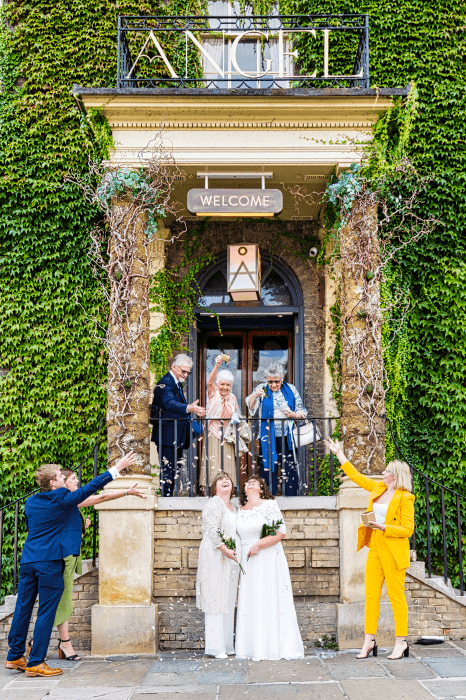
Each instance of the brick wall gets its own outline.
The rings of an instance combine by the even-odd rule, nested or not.
[[[204,616],[195,606],[195,591],[198,551],[201,538],[201,510],[161,510],[155,512],[155,543],[154,602],[158,602],[160,615],[159,622],[160,648],[169,650],[184,649],[202,649],[204,645]],[[309,509],[305,510],[284,510],[284,516],[287,527],[287,536],[283,543],[289,566],[299,623],[303,638],[309,647],[322,634],[335,634],[336,626],[335,603],[339,597],[339,525],[337,510]]]
[[[409,609],[409,628],[408,632],[410,640],[416,639],[420,636],[445,636],[453,640],[463,639],[466,634],[466,607],[425,582],[408,574],[406,580],[406,592]]]
[[[89,572],[75,579],[73,594],[73,614],[69,622],[70,639],[72,640],[75,651],[85,651],[90,652],[91,644],[91,607],[98,602],[98,569],[94,569]],[[7,639],[12,620],[12,614],[9,614],[0,619],[0,650],[6,654],[8,647]],[[57,629],[54,628],[48,652],[48,657],[57,656],[58,634]],[[37,602],[34,608],[28,635],[28,640],[32,637],[37,614]]]

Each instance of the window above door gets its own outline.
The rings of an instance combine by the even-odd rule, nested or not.
[[[300,305],[300,295],[294,284],[280,264],[264,257],[262,263],[261,288],[261,299],[256,304],[247,304],[253,308],[268,307],[294,307]],[[226,261],[216,265],[204,278],[200,283],[201,294],[198,300],[199,307],[238,307],[236,303],[232,302],[227,291],[227,272]]]

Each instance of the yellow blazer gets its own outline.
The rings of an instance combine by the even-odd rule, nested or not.
[[[398,569],[408,568],[410,564],[410,550],[409,539],[412,535],[414,530],[414,507],[415,495],[407,491],[397,489],[390,501],[387,511],[385,530],[383,532],[387,544],[395,559]],[[370,492],[369,501],[367,510],[372,511],[372,502],[386,490],[386,486],[382,481],[378,482],[360,473],[348,460],[341,467],[348,477],[361,487]],[[370,541],[374,530],[361,523],[358,530],[358,539],[357,552],[365,546],[370,546]]]

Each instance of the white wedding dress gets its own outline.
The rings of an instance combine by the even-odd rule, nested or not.
[[[251,546],[260,539],[262,527],[265,523],[271,525],[273,521],[284,520],[277,503],[273,500],[266,500],[261,505],[249,510],[238,510],[237,532],[241,540],[241,561],[246,574],[241,574],[238,599],[236,635],[236,657],[241,658],[250,658],[255,661],[264,660],[293,659],[304,657],[304,647],[298,626],[288,565],[281,542],[272,546],[261,550],[246,562],[246,558]],[[286,526],[282,525],[277,530],[286,534]]]

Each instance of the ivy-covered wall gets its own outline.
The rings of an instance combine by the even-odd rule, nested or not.
[[[116,31],[118,14],[162,13],[179,12],[179,0],[170,6],[161,1],[105,0],[39,0],[34,3],[15,0],[1,9],[0,60],[0,370],[0,502],[4,504],[34,489],[34,472],[41,463],[50,462],[75,467],[86,454],[96,438],[99,421],[106,413],[106,355],[94,337],[95,319],[101,323],[105,333],[106,311],[87,256],[90,245],[89,234],[98,214],[87,204],[78,188],[63,182],[66,171],[86,172],[89,158],[102,158],[109,139],[99,115],[84,121],[70,92],[73,83],[89,86],[114,86],[116,82]],[[3,579],[11,579],[14,508],[5,512]],[[189,12],[198,12],[203,2],[188,0],[182,4]],[[106,467],[105,434],[100,449],[100,470]],[[93,476],[90,460],[82,471],[84,480]]]
[[[106,358],[93,338],[91,318],[105,319],[105,311],[87,260],[88,231],[97,216],[74,187],[63,183],[63,173],[70,169],[85,171],[88,157],[101,157],[107,140],[98,116],[84,124],[69,92],[73,83],[89,86],[115,86],[116,77],[116,27],[118,14],[200,12],[202,0],[176,0],[168,6],[163,2],[48,0],[14,0],[4,7],[0,51],[0,164],[0,366],[3,378],[0,383],[0,497],[3,502],[32,488],[34,470],[45,460],[74,466],[91,446],[106,405]],[[444,483],[464,491],[466,428],[466,173],[465,4],[459,0],[439,0],[435,3],[402,0],[395,4],[389,0],[341,1],[281,0],[281,10],[288,13],[361,12],[370,15],[370,61],[372,85],[395,87],[414,79],[419,91],[419,110],[412,134],[410,154],[417,166],[435,175],[422,206],[441,221],[432,235],[406,250],[391,269],[389,294],[401,284],[411,292],[413,305],[398,343],[393,345],[387,362],[396,402],[388,408],[396,416],[401,445],[415,463]],[[303,67],[315,60],[315,45],[306,40],[299,49]],[[422,549],[422,523],[417,542]],[[100,453],[103,468],[105,450]]]
[[[421,3],[414,0],[402,0],[396,3],[386,0],[312,2],[308,0],[282,1],[281,7],[288,12],[339,13],[368,13],[370,20],[370,60],[371,86],[396,87],[415,81],[419,94],[418,110],[413,126],[407,154],[419,170],[433,177],[419,208],[420,217],[435,216],[440,222],[431,234],[403,250],[386,273],[385,300],[389,302],[400,289],[410,290],[411,308],[395,343],[390,346],[385,358],[391,387],[387,408],[388,416],[395,420],[398,438],[404,452],[416,466],[445,485],[465,495],[464,481],[466,476],[466,218],[466,35],[466,5],[458,0]],[[455,510],[447,507],[447,524],[450,570],[458,572],[458,549]],[[423,483],[418,479],[417,526],[417,550],[420,558],[425,556],[425,501],[422,490]],[[318,54],[312,41],[304,39],[299,50],[303,70],[314,65]],[[441,552],[441,530],[440,523],[433,530],[435,552]],[[438,508],[440,497],[439,489],[431,491],[431,505]],[[334,52],[332,59],[338,73],[338,52]],[[453,507],[453,498],[447,494],[445,501]],[[386,456],[393,458],[393,448]]]

